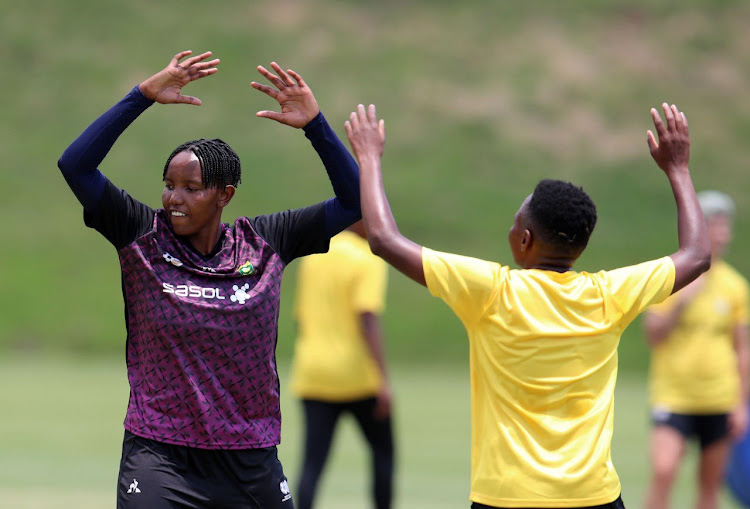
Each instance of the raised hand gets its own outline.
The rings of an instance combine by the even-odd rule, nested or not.
[[[367,157],[374,157],[381,158],[385,143],[385,129],[384,120],[378,120],[375,107],[372,103],[366,110],[362,104],[359,104],[356,112],[351,112],[349,120],[345,122],[345,127],[349,141],[355,156],[361,164],[363,159]]]
[[[318,104],[311,90],[300,75],[291,69],[285,72],[276,62],[271,62],[271,66],[276,73],[272,73],[262,66],[257,67],[258,72],[274,85],[273,87],[255,82],[250,83],[252,87],[264,93],[277,101],[281,108],[281,112],[265,110],[256,112],[258,117],[268,118],[289,126],[300,128],[308,124],[320,111]]]
[[[650,110],[658,138],[658,143],[650,129],[647,133],[647,140],[651,155],[659,167],[666,172],[670,172],[676,169],[687,169],[689,160],[690,143],[688,123],[685,115],[674,105],[670,106],[663,102],[662,107],[666,121],[666,127],[655,107]]]
[[[190,104],[198,106],[202,104],[201,100],[195,97],[182,95],[181,90],[184,86],[193,81],[213,74],[217,72],[216,66],[221,62],[218,58],[210,61],[204,61],[212,55],[210,51],[187,59],[182,62],[179,60],[193,53],[189,49],[175,55],[167,66],[163,70],[149,78],[140,84],[139,88],[146,98],[162,104]]]

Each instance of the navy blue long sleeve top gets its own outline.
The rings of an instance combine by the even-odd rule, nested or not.
[[[101,201],[107,180],[98,167],[121,134],[139,115],[154,103],[146,98],[137,85],[120,101],[94,121],[64,152],[58,162],[58,166],[71,189],[86,211],[94,212]],[[325,227],[327,235],[332,236],[361,218],[359,186],[359,169],[354,159],[331,128],[321,112],[302,129],[324,164],[336,196],[325,202]]]

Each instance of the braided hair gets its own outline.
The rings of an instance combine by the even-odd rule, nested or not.
[[[183,151],[191,151],[199,159],[201,170],[201,177],[203,185],[208,188],[222,188],[228,185],[238,186],[241,181],[241,166],[239,157],[229,145],[218,139],[202,139],[186,142],[176,148],[167,159],[163,172],[163,180],[165,179],[167,170],[172,159],[179,153]]]
[[[528,205],[528,209],[533,223],[537,229],[537,233],[543,241],[557,248],[568,252],[579,253],[585,248],[597,221],[597,214],[595,205],[587,193],[581,188],[570,183],[557,180],[546,179],[539,182],[534,191]]]

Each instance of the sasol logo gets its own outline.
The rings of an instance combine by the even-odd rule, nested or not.
[[[191,285],[174,285],[167,283],[163,283],[163,293],[174,294],[180,297],[194,297],[198,298],[223,300],[227,298],[221,294],[221,288],[202,287]]]

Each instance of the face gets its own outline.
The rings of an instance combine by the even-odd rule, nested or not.
[[[529,239],[527,214],[528,216],[528,204],[531,198],[530,194],[524,201],[515,215],[513,224],[508,235],[508,239],[510,247],[515,262],[519,267],[524,267],[527,250],[526,250]]]
[[[711,245],[712,259],[721,259],[723,256],[732,238],[732,221],[729,216],[722,214],[716,214],[707,218],[708,233]]]
[[[162,204],[168,215],[174,230],[178,235],[185,236],[192,241],[215,234],[220,223],[222,209],[227,204],[223,202],[223,190],[216,188],[205,188],[202,182],[200,163],[196,155],[189,151],[184,151],[179,153],[171,160],[165,175],[165,185],[162,195]]]

